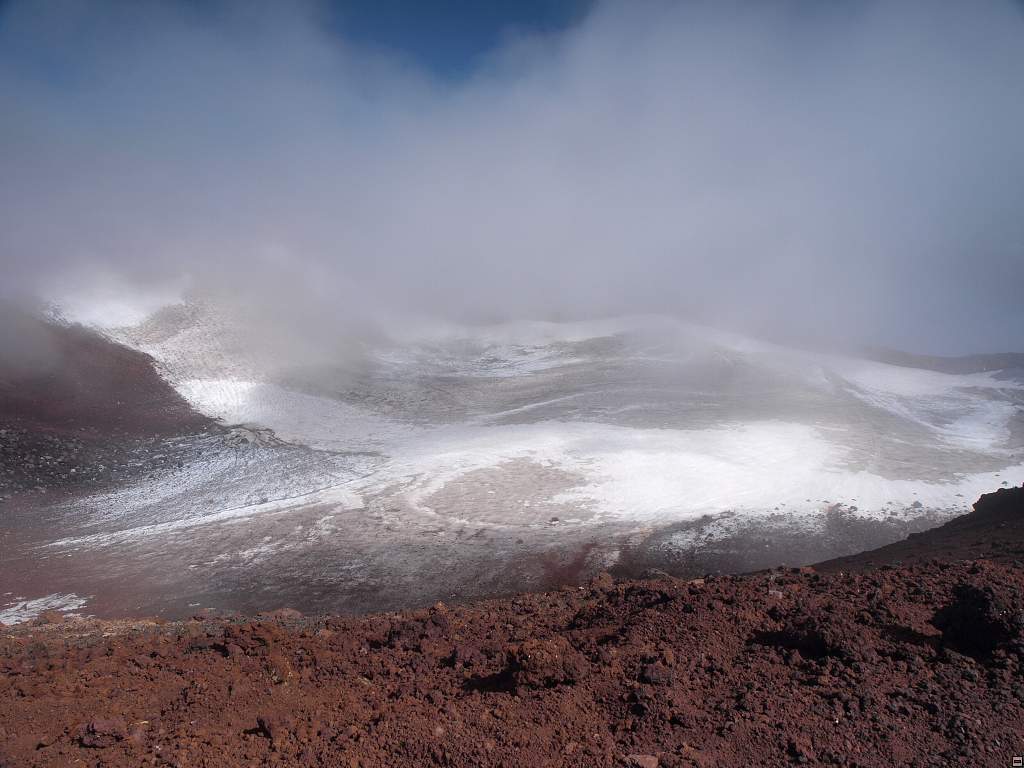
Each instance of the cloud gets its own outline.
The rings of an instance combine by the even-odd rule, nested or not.
[[[369,317],[397,313],[463,318],[572,317],[624,312],[668,312],[758,333],[832,338],[944,353],[1020,348],[1024,332],[1024,158],[1019,137],[1024,135],[1024,18],[1014,2],[706,3],[600,3],[579,24],[561,33],[511,39],[466,80],[442,81],[402,59],[339,37],[318,5],[73,2],[45,4],[16,0],[0,9],[0,249],[7,293],[44,293],[56,283],[102,274],[141,284],[180,279],[271,316],[286,328],[337,333]]]

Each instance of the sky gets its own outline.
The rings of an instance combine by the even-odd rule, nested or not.
[[[403,58],[412,65],[426,68],[436,76],[456,81],[470,77],[494,49],[511,42],[517,37],[558,33],[581,21],[593,5],[591,0],[523,0],[504,2],[480,2],[476,0],[372,0],[368,2],[334,2],[325,6],[329,30],[342,38],[378,51]]]
[[[1024,350],[1024,15],[1014,0],[843,2],[632,2],[410,3],[3,0],[0,11],[0,293],[17,297],[92,290],[133,294],[176,286],[210,293],[293,335],[344,334],[389,315],[457,320],[562,319],[659,312],[763,336],[879,345],[935,354]]]

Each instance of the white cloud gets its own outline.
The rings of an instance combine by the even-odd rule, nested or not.
[[[1008,0],[971,3],[606,3],[558,37],[512,42],[466,82],[445,83],[328,33],[314,6],[227,4],[215,12],[170,4],[69,2],[60,7],[16,0],[0,13],[0,250],[8,291],[46,290],[60,274],[110,271],[131,282],[176,279],[183,273],[280,328],[336,329],[369,315],[399,311],[462,317],[562,317],[618,312],[668,311],[757,332],[818,334],[939,352],[1019,348],[1024,319],[1018,288],[1024,283],[1024,156],[1018,141],[1024,133],[1024,30],[1020,8]]]

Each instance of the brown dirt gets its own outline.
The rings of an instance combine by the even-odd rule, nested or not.
[[[1014,557],[1024,542],[1010,539],[1024,515],[1024,488],[984,496],[973,514],[905,544],[887,548],[886,561],[898,557],[910,564],[895,567],[848,559],[807,568],[689,581],[666,578],[615,583],[607,574],[582,587],[468,605],[353,618],[306,617],[287,611],[251,619],[203,616],[184,623],[60,621],[58,615],[0,633],[0,765],[357,766],[768,766],[793,764],[863,766],[1008,766],[1024,745],[1024,569]],[[978,545],[998,556],[978,560]]]

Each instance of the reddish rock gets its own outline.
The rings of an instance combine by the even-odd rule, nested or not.
[[[46,610],[39,614],[31,623],[36,626],[41,626],[57,624],[61,624],[66,620],[66,616],[60,610]]]
[[[295,609],[286,607],[259,614],[260,618],[283,621],[295,621],[303,618],[303,614]]]
[[[574,684],[583,678],[587,665],[581,654],[577,651],[562,637],[553,637],[545,640],[531,640],[511,648],[508,653],[508,670],[514,685],[518,688],[531,689],[552,687],[562,684]]]

